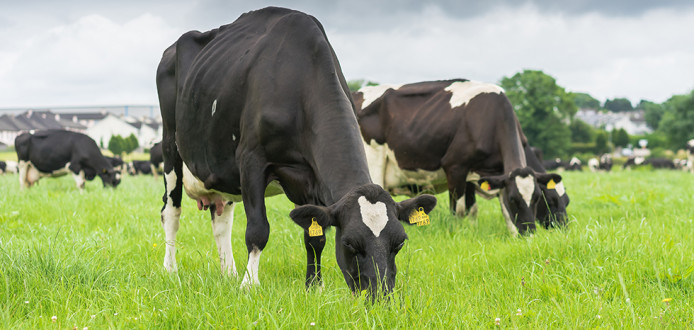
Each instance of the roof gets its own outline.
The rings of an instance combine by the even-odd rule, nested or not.
[[[17,115],[6,115],[0,116],[0,131],[25,131],[51,129],[63,129],[68,128],[80,130],[85,129],[87,127],[78,123],[65,120],[62,120],[60,116],[49,111],[30,111]]]
[[[61,119],[68,120],[75,120],[72,118],[76,118],[76,120],[101,120],[108,116],[111,113],[104,111],[99,112],[92,112],[70,113],[61,113],[60,115]]]

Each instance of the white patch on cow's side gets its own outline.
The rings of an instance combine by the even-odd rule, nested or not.
[[[504,89],[496,85],[492,84],[474,81],[465,81],[463,82],[457,81],[448,86],[444,90],[452,93],[451,97],[449,101],[451,108],[459,107],[465,105],[476,96],[483,93],[493,93],[500,94],[504,93]]]
[[[232,134],[232,141],[236,141],[236,137],[235,134]]]
[[[564,182],[560,182],[556,184],[555,189],[560,197],[564,195],[565,193],[565,189],[563,183]]]
[[[535,186],[534,178],[531,174],[526,177],[515,176],[515,181],[518,189],[523,199],[526,203],[529,208],[530,205]]]
[[[385,204],[382,202],[371,203],[363,195],[358,198],[362,220],[367,227],[371,230],[376,237],[379,237],[380,233],[385,227],[388,221],[387,212]]]
[[[592,173],[593,172],[597,172],[599,166],[599,162],[598,159],[594,158],[590,158],[588,162],[588,166]]]
[[[258,276],[260,256],[262,252],[261,250],[254,246],[253,250],[249,254],[248,260],[247,269],[242,282],[241,288],[247,288],[254,285],[260,285],[259,281]]]
[[[504,216],[506,222],[507,228],[511,234],[514,237],[518,235],[518,230],[516,226],[514,224],[510,214],[504,203],[504,193],[505,193],[504,189],[502,189],[499,194],[499,200],[503,216]]]
[[[215,99],[213,102],[212,106],[211,115],[211,116],[215,116],[214,115],[216,111],[217,104],[217,100]]]
[[[399,85],[381,84],[383,85],[371,86],[367,86],[363,87],[358,91],[362,93],[364,99],[361,106],[361,109],[364,109],[374,101],[384,94],[387,90],[391,88],[395,90],[399,89],[403,85]]]
[[[634,160],[634,164],[637,165],[641,165],[643,162],[644,164],[645,158],[643,157],[635,157]]]
[[[75,181],[77,187],[81,190],[83,190],[85,187],[86,180],[85,178],[85,174],[83,170],[79,170],[81,171],[77,174],[74,174],[73,172],[73,177]]]
[[[381,186],[388,191],[408,185],[417,185],[425,188],[432,188],[439,184],[445,185],[446,181],[445,172],[441,169],[434,171],[428,171],[417,169],[416,171],[404,170],[400,168],[394,153],[387,144],[380,145],[373,140],[369,143],[363,142],[370,174],[372,182]]]
[[[171,192],[175,188],[177,177],[174,170],[169,173],[165,173],[164,175],[166,183],[166,191],[167,201],[165,206],[161,213],[161,218],[162,226],[165,232],[166,247],[165,250],[164,266],[167,271],[172,272],[178,271],[177,270],[175,255],[175,246],[176,236],[179,226],[179,221],[181,212],[181,208],[174,207],[172,198],[170,196]]]
[[[242,195],[235,195],[221,192],[211,189],[206,189],[203,182],[192,174],[185,162],[183,162],[182,169],[184,190],[191,199],[197,200],[201,197],[206,196],[211,202],[216,197],[222,198],[228,201],[231,201],[235,203],[242,201]],[[267,191],[271,188],[273,188],[272,192],[275,194],[280,194],[284,191],[280,188],[278,192],[274,187],[272,181],[266,191],[266,197],[269,196]]]
[[[235,203],[230,204],[225,207],[221,216],[215,216],[212,223],[213,234],[217,245],[220,262],[221,270],[223,274],[228,275],[237,276],[237,272],[232,251],[231,238]]]
[[[369,143],[363,140],[367,163],[372,182],[379,185],[384,189],[388,189],[385,181],[386,155],[385,146],[378,144],[374,139]]]

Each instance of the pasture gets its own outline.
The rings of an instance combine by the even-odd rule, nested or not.
[[[439,204],[431,215],[432,225],[406,228],[410,240],[397,256],[398,274],[392,299],[371,304],[364,296],[352,296],[343,279],[334,257],[334,231],[330,231],[323,259],[324,289],[304,290],[305,258],[301,229],[287,217],[293,206],[283,195],[266,199],[272,234],[260,262],[260,286],[247,291],[239,288],[246,264],[244,207],[236,206],[232,242],[239,278],[222,277],[208,212],[198,212],[194,201],[185,198],[178,237],[179,273],[167,274],[162,266],[165,243],[159,215],[164,183],[151,177],[125,177],[118,189],[102,189],[100,179],[87,183],[86,191],[80,195],[71,177],[41,180],[38,186],[20,193],[16,175],[0,175],[0,328],[262,328],[478,328],[482,327],[521,328],[694,328],[694,203],[691,174],[675,171],[616,171],[609,173],[562,173],[571,201],[568,211],[571,224],[567,229],[540,230],[532,237],[513,238],[508,234],[497,200],[481,201],[477,223],[449,215],[447,194],[438,194]]]

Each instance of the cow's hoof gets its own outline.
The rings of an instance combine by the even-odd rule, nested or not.
[[[169,263],[165,262],[164,264],[164,268],[165,268],[167,272],[172,273],[178,272],[177,271],[177,265],[174,263]]]

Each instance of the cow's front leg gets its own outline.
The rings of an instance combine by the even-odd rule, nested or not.
[[[467,182],[466,186],[465,203],[465,212],[470,218],[471,222],[473,222],[477,219],[478,209],[478,205],[476,202],[476,193],[475,195],[476,188],[474,183]]]
[[[307,269],[305,286],[308,288],[312,285],[317,285],[322,286],[321,261],[321,255],[326,243],[326,239],[325,234],[312,237],[305,231],[304,236],[305,245],[307,253]]]
[[[27,178],[29,167],[29,162],[27,161],[20,160],[18,163],[18,169],[19,177],[20,189],[22,190],[26,188],[30,187]]]
[[[216,216],[216,208],[215,204],[210,205],[210,212],[212,220],[212,224],[213,234],[217,245],[220,262],[221,270],[225,275],[230,275],[237,276],[237,272],[232,251],[231,240],[234,212],[235,203],[229,201],[220,216]]]
[[[466,180],[467,178],[468,170],[458,167],[454,167],[446,169],[446,174],[449,193],[449,204],[452,213],[460,217],[464,217],[467,215],[467,211],[473,207],[476,203],[474,198],[474,189],[467,189],[468,185]],[[466,196],[472,194],[473,196]]]
[[[247,219],[245,238],[248,254],[248,261],[246,271],[241,286],[243,288],[247,288],[251,286],[260,284],[258,279],[260,258],[262,252],[268,241],[270,228],[267,218],[264,196],[266,185],[266,178],[264,172],[264,167],[261,162],[240,162],[240,168],[244,169],[241,178],[241,183],[243,190],[242,196]]]

